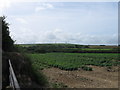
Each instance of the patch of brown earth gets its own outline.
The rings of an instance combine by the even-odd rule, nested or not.
[[[115,70],[111,71],[108,71],[106,67],[91,66],[89,66],[93,68],[93,71],[85,71],[81,69],[80,70],[70,71],[61,70],[57,68],[48,68],[41,71],[48,77],[49,82],[56,83],[63,83],[63,84],[68,86],[70,88],[118,88],[118,69],[117,71],[116,68],[118,67],[114,67],[111,69],[115,69]]]

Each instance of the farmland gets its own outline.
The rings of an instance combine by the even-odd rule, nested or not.
[[[69,53],[117,53],[118,51],[118,47],[116,46],[105,46],[95,45],[97,46],[93,45],[86,45],[72,44],[63,44],[57,43],[59,44],[23,44],[15,45],[20,48],[21,48],[22,51],[29,53],[49,53],[54,52]]]
[[[100,53],[46,53],[44,54],[28,54],[28,55],[31,59],[34,67],[35,66],[36,68],[43,69],[44,67],[48,67],[49,66],[59,68],[65,70],[77,70],[79,68],[86,69],[84,70],[89,70],[89,71],[93,69],[89,67],[86,66],[88,65],[103,66],[118,66],[116,65],[120,64],[120,62],[118,60],[118,54],[109,53],[111,54],[105,53],[106,54]]]
[[[76,88],[99,88],[97,87],[104,88],[108,87],[111,88],[118,87],[117,82],[118,84],[118,67],[120,64],[120,63],[117,51],[118,51],[118,47],[117,46],[113,46],[93,45],[86,45],[68,44],[28,44],[24,45],[17,45],[19,49],[29,57],[31,61],[32,67],[35,68],[36,72],[42,71],[47,78],[49,83],[49,87],[60,88],[68,87],[71,88],[75,87]]]

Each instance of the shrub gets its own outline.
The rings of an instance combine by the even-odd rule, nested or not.
[[[93,71],[93,69],[91,67],[83,66],[82,69],[88,71]]]
[[[13,67],[14,71],[15,72],[19,82],[20,86],[20,87],[24,88],[25,87],[30,87],[28,88],[32,87],[36,87],[37,84],[37,87],[46,87],[46,86],[48,83],[46,77],[39,71],[37,70],[39,69],[34,68],[32,65],[30,58],[26,55],[24,54],[25,55],[18,53],[10,53],[9,56],[10,59]],[[30,83],[32,84],[27,84]]]

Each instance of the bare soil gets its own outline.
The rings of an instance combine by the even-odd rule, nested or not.
[[[70,88],[118,88],[118,67],[115,67],[115,66],[111,68],[104,67],[92,66],[88,66],[93,68],[93,71],[85,71],[81,69],[73,71],[67,71],[56,68],[47,68],[42,70],[42,71],[47,77],[50,83],[63,83],[63,84],[68,86]]]

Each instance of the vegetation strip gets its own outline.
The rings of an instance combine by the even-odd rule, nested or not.
[[[109,54],[107,53],[102,54],[104,53],[46,53],[44,54],[29,54],[27,55],[31,58],[32,62],[32,65],[37,68],[39,69],[43,69],[43,68],[51,66],[51,67],[55,67],[59,68],[63,70],[76,70],[80,68],[81,68],[88,71],[92,71],[92,68],[88,67],[87,65],[103,66],[115,66],[120,64],[120,62],[118,60],[118,54],[110,53]]]

